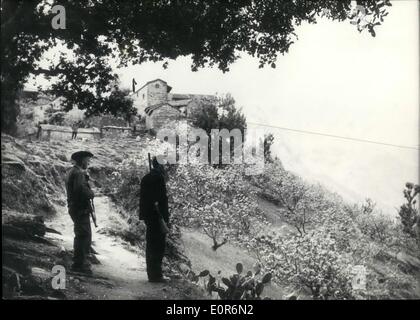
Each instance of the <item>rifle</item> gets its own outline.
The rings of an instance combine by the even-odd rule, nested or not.
[[[90,200],[91,208],[93,210],[90,210],[90,214],[92,218],[92,220],[96,228],[98,227],[96,221],[95,207],[94,204],[93,199]]]
[[[91,216],[93,221],[96,228],[98,227],[96,222],[96,218],[94,202],[93,199],[91,199],[89,200],[90,212],[90,216]],[[90,178],[88,174],[85,174],[85,175],[87,182],[91,179]],[[89,182],[88,185],[88,186],[90,190]]]
[[[165,234],[169,233],[170,230],[169,229],[160,212],[158,202],[154,202],[154,207],[159,217],[158,219],[159,221],[159,226],[162,233]],[[150,172],[152,169],[151,158],[150,153],[148,153],[149,169]]]
[[[150,153],[148,153],[148,156],[149,168],[150,173],[152,169],[151,161],[151,158]]]

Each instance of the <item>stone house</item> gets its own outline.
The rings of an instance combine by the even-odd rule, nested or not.
[[[204,103],[210,103],[216,101],[216,96],[212,95],[184,94],[180,94],[172,93],[172,87],[168,85],[166,81],[160,79],[156,79],[146,83],[132,94],[131,97],[133,100],[133,105],[137,110],[139,115],[145,118],[146,129],[153,129],[155,130],[165,126],[169,122],[188,117],[194,108]]]
[[[155,104],[154,106],[146,107],[145,112],[145,121],[146,129],[156,129],[164,127],[167,123],[181,119],[182,115],[178,108],[175,107],[168,103],[163,102],[165,103]]]

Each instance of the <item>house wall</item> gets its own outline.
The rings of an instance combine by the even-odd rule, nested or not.
[[[136,92],[132,95],[133,101],[133,105],[137,110],[139,115],[144,115],[144,109],[148,106],[147,103],[147,99],[148,95],[147,90],[148,92],[148,86],[145,86],[140,90]]]
[[[145,119],[145,126],[147,130],[161,127],[165,124],[181,117],[189,117],[193,110],[202,105],[210,104],[216,102],[216,96],[211,95],[189,94],[180,94],[168,93],[168,87],[167,83],[159,79],[157,79],[149,83],[132,95],[134,107],[137,109],[139,115]],[[151,116],[145,114],[145,109],[148,107],[168,102],[175,105],[174,106],[166,105],[154,110]]]
[[[150,83],[145,86],[132,95],[133,101],[133,105],[137,110],[139,115],[145,116],[144,110],[146,107],[168,101],[167,84],[161,80],[157,80]]]
[[[153,129],[157,130],[163,127],[169,122],[180,119],[180,112],[175,108],[168,105],[165,105],[161,107],[153,111],[153,112],[150,116],[146,115],[146,129]]]
[[[156,81],[148,84],[147,87],[148,88],[147,95],[147,106],[150,106],[165,102],[168,100],[167,85],[166,83],[160,80]]]

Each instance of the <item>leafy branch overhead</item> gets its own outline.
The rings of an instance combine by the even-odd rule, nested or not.
[[[373,34],[374,27],[381,23],[387,14],[386,7],[391,5],[389,0],[375,1],[356,1],[363,9],[363,21],[355,16],[352,1],[254,0],[222,1],[157,0],[153,1],[120,1],[116,0],[102,1],[78,1],[62,0],[54,1],[53,5],[63,5],[66,11],[66,29],[53,30],[51,23],[54,16],[51,2],[40,0],[3,0],[1,4],[1,71],[2,101],[2,130],[13,133],[19,111],[16,105],[17,92],[22,88],[31,75],[43,74],[59,82],[51,88],[53,93],[64,95],[67,99],[77,101],[79,108],[103,111],[106,106],[103,95],[111,90],[112,85],[117,79],[110,66],[109,60],[118,61],[120,67],[147,61],[163,61],[166,68],[168,60],[191,54],[193,71],[205,66],[215,66],[224,71],[229,71],[229,67],[239,56],[240,52],[245,52],[259,59],[260,67],[268,64],[274,67],[278,55],[288,52],[290,45],[297,39],[295,28],[303,22],[316,23],[319,17],[341,21],[348,20],[355,21],[359,28],[366,28]],[[42,68],[39,64],[46,50],[61,45],[62,52],[69,52],[70,59],[61,57],[59,63]]]

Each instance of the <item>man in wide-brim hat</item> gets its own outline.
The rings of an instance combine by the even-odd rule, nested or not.
[[[69,171],[66,178],[67,201],[69,214],[74,223],[74,231],[75,235],[74,240],[74,253],[72,270],[82,272],[91,273],[90,265],[87,259],[91,249],[92,235],[90,221],[90,215],[93,209],[90,201],[94,198],[94,194],[89,185],[86,171],[88,167],[90,160],[94,155],[88,151],[79,151],[72,154],[71,158],[74,163],[74,165]]]

